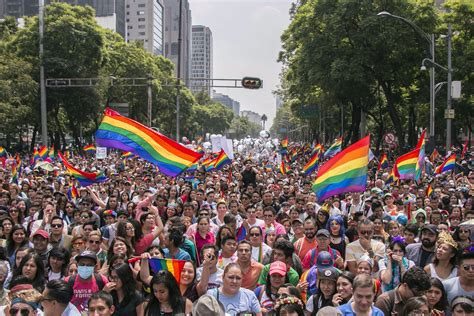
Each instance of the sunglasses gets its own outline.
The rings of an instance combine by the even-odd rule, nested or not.
[[[51,224],[51,227],[54,228],[61,228],[62,226],[62,224]]]
[[[262,236],[258,233],[252,233],[248,235],[251,237],[257,237]]]
[[[9,312],[9,314],[13,316],[18,314],[18,312],[20,312],[22,316],[28,316],[30,312],[31,311],[26,308],[22,309],[15,308],[11,308]]]
[[[373,231],[360,231],[360,234],[363,235],[369,235],[373,234]]]
[[[80,218],[84,219],[88,219],[90,217],[88,216],[81,216]]]
[[[94,244],[100,244],[100,241],[89,240],[89,243]]]

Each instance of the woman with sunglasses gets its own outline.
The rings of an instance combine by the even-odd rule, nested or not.
[[[272,252],[272,248],[263,242],[262,230],[259,226],[251,227],[247,234],[247,238],[252,246],[252,259],[259,263],[263,263],[264,258]]]
[[[459,249],[463,249],[470,246],[471,242],[470,238],[471,234],[470,227],[466,225],[462,225],[458,226],[453,235],[454,240],[457,242],[458,246]]]
[[[262,316],[262,313],[260,305],[256,296],[253,292],[247,289],[241,288],[242,276],[242,271],[237,263],[230,263],[225,268],[223,276],[223,284],[221,287],[208,290],[207,294],[211,295],[221,302],[225,309],[225,313],[232,315],[236,315],[240,313],[254,313],[251,315]]]
[[[149,316],[161,315],[162,316],[170,316],[178,314],[190,314],[192,311],[192,302],[181,295],[178,285],[173,275],[169,271],[163,270],[155,274],[151,280],[151,284],[152,292],[144,304],[144,315]]]
[[[10,216],[15,224],[22,224],[23,222],[23,215],[18,207],[14,206],[11,206],[8,211]]]
[[[107,258],[107,252],[105,251],[101,248],[102,236],[100,232],[101,231],[95,230],[91,232],[90,232],[87,238],[87,244],[86,249],[95,252],[97,256],[98,261],[101,266],[106,262]]]

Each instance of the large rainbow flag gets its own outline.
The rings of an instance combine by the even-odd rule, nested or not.
[[[218,156],[215,160],[214,167],[216,170],[220,170],[223,166],[232,162],[223,149],[221,149],[221,151]]]
[[[115,148],[124,151],[129,151],[138,156],[156,165],[162,173],[168,176],[176,176],[200,159],[202,155],[168,138],[160,133],[153,130],[131,119],[127,118],[112,110],[107,108],[101,123],[95,135],[97,144],[101,146]]]
[[[315,191],[320,203],[329,197],[339,194],[349,192],[361,192],[365,191],[367,179],[367,174],[369,159],[370,135],[353,144],[337,154],[323,165],[319,169],[317,177],[312,187],[313,191]]]
[[[453,154],[447,158],[442,164],[437,167],[436,166],[435,173],[437,174],[441,174],[448,171],[452,170],[455,168],[456,154]]]
[[[152,258],[150,260],[149,258],[149,263],[152,270],[155,274],[159,272],[159,271],[166,270],[170,272],[175,278],[178,284],[180,283],[181,273],[186,262],[185,260],[166,259]]]
[[[105,182],[107,179],[103,172],[86,172],[78,169],[72,166],[60,152],[58,152],[58,156],[66,168],[69,174],[71,174],[80,184],[80,185],[85,187],[95,183]]]
[[[396,177],[402,180],[410,179],[414,179],[415,177],[417,163],[418,163],[420,148],[414,150],[399,157],[396,161],[394,165],[394,173]]]
[[[313,172],[317,167],[319,159],[319,152],[316,152],[310,159],[303,168],[303,171],[306,176],[307,176]]]
[[[340,137],[335,140],[335,141],[327,150],[324,154],[324,158],[326,159],[331,157],[340,152],[341,151],[342,141],[342,137]]]

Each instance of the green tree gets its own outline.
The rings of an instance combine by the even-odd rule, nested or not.
[[[257,124],[250,122],[247,117],[243,117],[239,116],[240,117],[234,117],[229,127],[229,129],[235,131],[232,136],[238,139],[243,138],[247,136],[256,137],[259,133],[261,129],[261,127]]]

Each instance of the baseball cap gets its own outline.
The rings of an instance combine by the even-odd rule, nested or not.
[[[334,265],[334,262],[332,257],[330,253],[326,251],[322,251],[318,253],[316,265],[318,269],[321,269],[331,267]]]
[[[438,234],[437,226],[432,224],[426,224],[426,226],[425,224],[421,230],[422,233],[425,230],[427,230],[435,234]]]
[[[34,238],[34,237],[39,235],[40,236],[41,236],[46,239],[49,239],[49,233],[44,230],[40,229],[39,229],[33,234],[32,238]]]
[[[79,255],[75,257],[76,261],[79,261],[81,259],[90,259],[97,263],[97,256],[95,252],[89,250],[85,250]]]
[[[330,238],[330,234],[328,230],[324,229],[321,229],[317,231],[316,236],[316,237],[320,236],[324,236],[328,238]]]
[[[327,267],[329,268],[318,269],[317,272],[317,276],[319,280],[326,279],[336,281],[339,276],[339,273],[336,268],[332,267]]]
[[[269,275],[276,274],[278,274],[282,276],[285,276],[287,272],[286,266],[283,262],[279,261],[276,261],[270,264]]]

